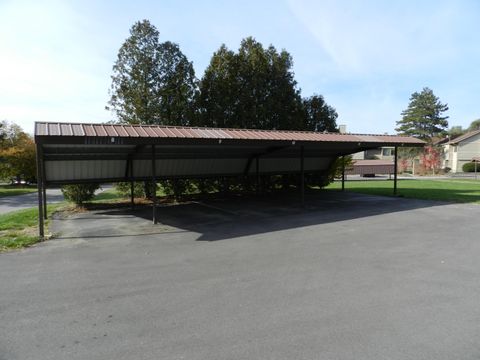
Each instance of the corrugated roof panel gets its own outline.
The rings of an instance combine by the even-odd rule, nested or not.
[[[124,127],[121,125],[115,125],[113,126],[116,131],[118,135],[118,136],[123,137],[128,137],[128,134]]]
[[[117,137],[118,135],[118,133],[116,131],[115,126],[104,126],[104,128],[108,136],[113,137]]]
[[[165,133],[161,127],[154,127],[152,128],[156,135],[156,137],[162,137],[160,138],[167,137],[168,137],[166,133]]]
[[[103,137],[107,136],[107,134],[105,130],[102,125],[93,125],[93,128],[96,134],[96,136],[100,136]]]
[[[134,127],[132,126],[125,125],[124,128],[128,135],[128,137],[137,137],[139,136],[137,132],[136,132]]]
[[[204,129],[202,128],[192,128],[188,130],[190,131],[195,138],[206,138],[204,133]]]
[[[291,140],[293,139],[293,135],[289,134],[290,136],[287,135],[287,134],[279,132],[271,132],[263,133],[263,131],[261,137],[266,137],[270,140]]]
[[[180,138],[184,138],[184,136],[177,128],[173,127],[169,129],[171,130],[175,137]]]
[[[96,133],[93,127],[93,125],[89,124],[87,125],[83,125],[83,129],[84,131],[86,136],[96,136]]]
[[[152,137],[154,138],[158,136],[156,134],[153,127],[144,127],[143,129],[148,136],[148,137]]]
[[[221,139],[223,135],[218,131],[216,130],[218,129],[209,129],[209,133],[213,135],[214,138]]]
[[[249,137],[250,137],[255,140],[261,140],[263,134],[257,131],[249,131],[244,134]]]
[[[134,130],[135,130],[139,137],[149,137],[149,136],[143,128],[144,127],[140,126],[136,125],[138,126],[134,126]]]
[[[72,124],[72,129],[74,137],[75,136],[85,136],[85,131],[84,133],[83,126],[80,124]]]
[[[61,134],[60,127],[58,123],[49,123],[48,126],[48,132],[47,130],[48,135],[55,136],[60,136]]]
[[[180,132],[182,136],[183,137],[187,138],[191,138],[194,136],[186,129],[182,128],[178,127],[180,128],[176,128],[178,132]]]
[[[70,124],[60,124],[60,131],[62,136],[72,136],[73,134],[73,132]]]
[[[237,130],[232,130],[228,132],[231,132],[234,139],[248,139],[247,131]]]
[[[35,135],[42,136],[48,135],[47,131],[47,127],[45,123],[37,123],[35,127]]]

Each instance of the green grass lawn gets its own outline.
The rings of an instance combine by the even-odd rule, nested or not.
[[[432,180],[398,180],[397,195],[409,198],[454,202],[465,203],[476,203],[480,204],[480,181],[464,179],[444,179]],[[364,181],[358,180],[354,181],[347,181],[345,184],[345,190],[355,192],[376,195],[389,196],[393,196],[393,180],[368,180]],[[325,188],[329,190],[337,190],[341,189],[341,182],[336,181]]]
[[[38,191],[37,190],[36,186],[23,185],[19,186],[15,185],[0,185],[0,198],[2,197],[20,195],[30,193]]]
[[[35,244],[40,240],[38,236],[38,208],[31,208],[27,209],[15,211],[0,215],[0,252],[12,249],[17,249]],[[47,209],[48,217],[50,218],[52,214],[66,204],[62,203],[48,205]],[[48,220],[46,220],[46,224],[48,227]]]

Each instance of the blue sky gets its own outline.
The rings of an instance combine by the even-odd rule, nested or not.
[[[161,39],[176,42],[194,65],[197,77],[201,77],[214,51],[224,42],[230,49],[237,49],[242,38],[252,36],[264,44],[286,49],[293,56],[295,76],[303,95],[322,94],[328,103],[336,108],[339,114],[338,124],[347,124],[347,131],[361,133],[394,133],[395,123],[407,106],[410,94],[427,86],[449,106],[450,125],[468,126],[471,121],[480,117],[480,46],[479,41],[480,1],[367,1],[335,0],[235,1],[120,1],[0,0],[0,118],[15,122],[31,133],[34,121],[101,122],[111,120],[113,115],[104,109],[108,99],[111,71],[118,50],[135,20],[148,19],[160,30]]]

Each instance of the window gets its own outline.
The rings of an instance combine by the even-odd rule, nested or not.
[[[394,154],[394,149],[392,148],[382,148],[382,156],[393,156]]]

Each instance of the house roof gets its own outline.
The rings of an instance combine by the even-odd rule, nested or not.
[[[480,134],[480,129],[478,130],[472,131],[458,137],[450,141],[449,144],[457,144],[476,135]]]

